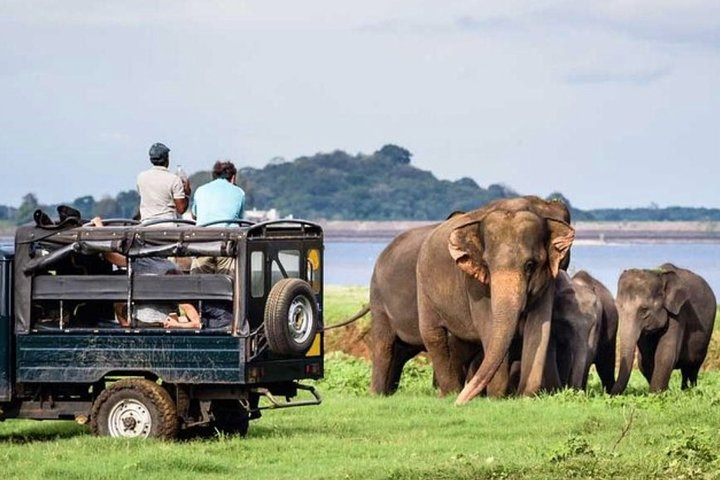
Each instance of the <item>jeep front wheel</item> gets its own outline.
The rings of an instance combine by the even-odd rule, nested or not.
[[[100,394],[93,404],[91,419],[91,428],[94,434],[119,438],[156,438],[169,439],[176,436],[178,428],[178,423],[176,407],[169,393],[156,383],[145,379],[124,379],[114,383]]]
[[[277,282],[271,289],[266,303],[264,319],[265,323],[265,332],[269,347],[273,352],[286,355],[303,355],[311,347],[318,329],[318,313],[317,302],[310,286],[307,282],[296,278],[287,278]]]

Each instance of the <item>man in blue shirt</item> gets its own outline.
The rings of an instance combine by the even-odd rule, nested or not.
[[[235,185],[237,171],[233,163],[228,161],[223,162],[217,161],[213,167],[213,180],[197,189],[194,196],[191,211],[192,215],[196,220],[198,227],[214,222],[225,220],[238,220],[243,218],[244,212],[245,193],[241,188]],[[234,269],[233,259],[228,257],[198,257],[193,260],[190,273],[221,273],[232,274]],[[230,223],[218,223],[212,227],[234,226]]]
[[[217,161],[213,167],[213,180],[197,189],[194,196],[191,212],[199,226],[222,220],[233,220],[242,219],[244,215],[245,192],[235,184],[237,171],[233,163],[228,161],[224,162]],[[226,226],[229,224],[218,224],[217,226]]]

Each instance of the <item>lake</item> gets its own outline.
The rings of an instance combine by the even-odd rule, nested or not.
[[[698,273],[706,279],[716,293],[720,298],[720,244],[665,243],[655,244],[581,244],[573,245],[569,272],[585,269],[602,282],[615,294],[619,275],[627,268],[654,268],[666,262],[670,262]],[[368,286],[376,258],[388,242],[339,242],[327,241],[325,253],[325,283],[329,285],[339,285]],[[12,239],[0,238],[0,244],[10,242]]]
[[[577,244],[572,247],[570,273],[580,270],[586,270],[603,283],[615,294],[618,278],[623,270],[630,268],[654,268],[666,262],[670,262],[693,271],[704,277],[720,298],[720,244],[662,243],[664,244]],[[369,285],[375,260],[387,243],[326,242],[325,259],[325,283],[332,285]]]

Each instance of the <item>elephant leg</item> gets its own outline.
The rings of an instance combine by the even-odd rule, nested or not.
[[[700,368],[700,364],[694,364],[692,365],[686,365],[681,368],[682,378],[682,389],[684,390],[688,388],[694,387],[697,385],[697,381],[698,373]]]
[[[521,365],[519,389],[519,393],[525,395],[532,395],[538,392],[542,386],[550,334],[552,308],[554,289],[552,284],[547,290],[542,298],[538,299],[538,304],[527,315],[524,330],[521,357]]]
[[[518,389],[520,377],[520,360],[516,360],[511,362],[509,372],[509,376],[508,393],[517,393]]]
[[[571,363],[569,371],[568,384],[571,388],[581,390],[585,388],[589,367],[587,346],[581,342],[583,340],[578,340],[581,346],[573,350],[571,357]]]
[[[387,395],[391,394],[390,383],[391,370],[394,363],[394,346],[396,338],[395,334],[391,328],[388,315],[381,309],[372,309],[371,337],[372,341],[372,368],[371,393],[379,395]]]
[[[641,372],[649,384],[650,384],[653,375],[654,367],[654,362],[657,339],[650,339],[645,337],[641,337],[638,342],[637,348],[638,352],[638,366]]]
[[[434,370],[434,377],[440,391],[440,395],[444,396],[450,393],[459,391],[462,387],[462,372],[458,371],[459,367],[458,363],[452,361],[451,341],[447,329],[443,327],[439,317],[423,297],[419,295],[418,300],[419,326],[421,336]]]
[[[395,341],[393,342],[391,362],[390,363],[387,382],[388,389],[387,394],[392,394],[396,392],[398,388],[403,368],[407,361],[414,357],[422,351],[422,348],[406,344],[396,337]]]
[[[422,334],[424,341],[435,372],[435,379],[441,396],[460,391],[462,384],[460,379],[462,378],[462,371],[458,369],[459,365],[452,360],[448,343],[448,336],[445,328],[436,328]]]
[[[451,353],[449,343],[449,335],[445,328],[433,325],[433,322],[425,321],[421,321],[420,327],[422,338],[433,366],[436,381],[440,391],[440,395],[444,396],[452,392],[456,392],[460,390],[462,386],[460,380],[461,376],[461,372],[457,370],[458,365],[451,361]],[[422,307],[420,303],[421,315],[421,319],[423,318]]]
[[[615,344],[608,342],[602,342],[598,344],[598,350],[595,357],[594,363],[602,384],[606,392],[609,393],[615,382],[615,362],[616,357]]]
[[[451,334],[448,339],[448,344],[450,355],[450,360],[452,365],[451,370],[459,374],[458,382],[462,385],[466,382],[466,380],[472,377],[482,361],[483,355],[482,346],[474,343],[464,341]]]
[[[557,368],[558,379],[557,380],[560,386],[564,387],[568,386],[570,377],[570,369],[572,362],[572,356],[569,350],[566,346],[559,348],[556,344],[555,349],[555,361]],[[549,350],[549,357],[551,356],[551,352]]]
[[[655,351],[654,366],[650,382],[650,392],[658,392],[667,390],[672,371],[677,361],[678,341],[677,331],[678,329],[677,323],[671,321],[666,332],[660,338]]]
[[[510,382],[510,362],[509,357],[507,354],[494,376],[488,385],[486,390],[489,397],[500,398],[505,396],[508,394]]]
[[[561,358],[563,354],[558,349],[557,341],[551,340],[548,348],[547,359],[546,359],[543,385],[543,389],[549,392],[558,391],[563,385],[561,379],[561,373],[559,369],[562,362]]]

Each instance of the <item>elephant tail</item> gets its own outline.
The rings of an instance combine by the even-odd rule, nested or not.
[[[363,308],[351,317],[339,323],[330,326],[326,326],[322,329],[325,331],[346,326],[350,324],[355,322],[365,316],[370,310],[369,305],[365,305]]]

